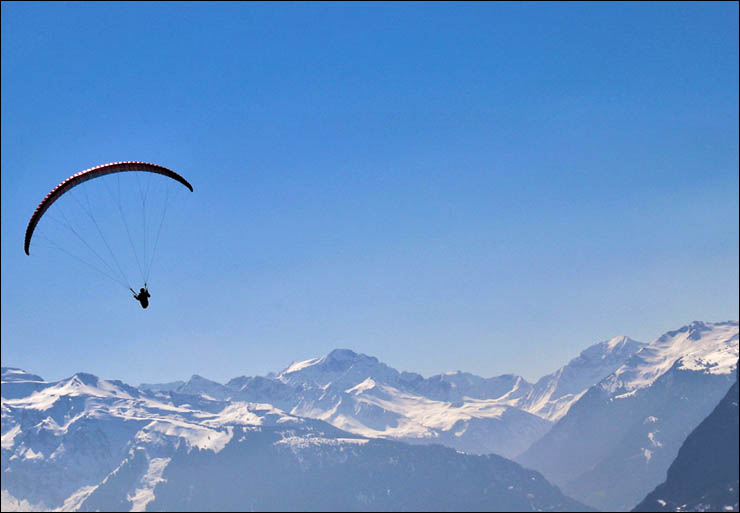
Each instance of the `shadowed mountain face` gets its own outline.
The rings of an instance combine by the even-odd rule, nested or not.
[[[709,414],[733,383],[738,359],[738,322],[732,321],[723,323],[694,323],[664,335],[638,352],[614,372],[589,389],[554,427],[516,460],[524,466],[538,470],[572,497],[603,510],[628,511],[665,478],[666,472],[688,434]]]
[[[289,431],[276,427],[256,429],[235,428],[235,437],[220,452],[180,449],[174,451],[153,493],[156,498],[147,505],[147,511],[574,511],[585,511],[586,507],[566,497],[539,475],[501,457],[464,455],[440,446],[412,446],[397,442],[340,437],[340,432],[297,430]],[[86,510],[128,510],[131,505],[126,494],[147,471],[148,463],[144,453],[136,454],[117,471],[116,478],[100,486],[81,506]]]
[[[711,414],[690,434],[681,447],[676,458],[668,469],[666,481],[649,494],[633,511],[738,511],[739,505],[738,493],[739,485],[738,469],[740,465],[739,456],[740,448],[738,444],[740,437],[738,404],[740,400],[737,380]]]

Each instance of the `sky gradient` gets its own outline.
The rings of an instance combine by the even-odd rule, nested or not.
[[[533,380],[561,366],[590,344],[623,334],[645,342],[690,322],[738,319],[738,3],[297,3],[2,3],[2,8],[1,250],[2,362],[55,380],[82,370],[133,384],[184,379],[195,373],[223,382],[235,376],[263,374],[341,346],[375,356],[395,368],[429,375],[459,369],[487,377],[512,372]],[[144,312],[122,288],[74,262],[23,254],[25,226],[39,201],[61,180],[83,169],[117,160],[143,160],[167,166],[186,177],[196,189],[169,217],[153,277],[151,307]]]

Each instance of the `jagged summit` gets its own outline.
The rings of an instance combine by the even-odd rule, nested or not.
[[[360,355],[352,350],[343,348],[338,348],[333,350],[324,357],[327,360],[342,361],[346,361],[353,360]],[[366,356],[365,354],[361,356]]]
[[[714,329],[718,327],[728,327],[726,328],[738,327],[738,321],[731,320],[722,322],[708,322],[695,320],[675,330],[669,331],[659,338],[658,340],[675,338],[678,334],[685,334],[687,338],[694,340],[700,339],[703,333]]]
[[[646,345],[625,336],[619,336],[588,347],[558,370],[541,378],[531,388],[528,394],[519,400],[518,405],[525,410],[556,422],[566,414],[571,406],[592,386],[611,373]]]
[[[323,370],[327,370],[336,372],[345,370],[359,360],[364,360],[377,363],[379,359],[363,354],[357,353],[349,349],[337,348],[322,357],[309,359],[302,361],[294,361],[277,375],[278,380],[291,374],[303,371],[310,367],[318,366]]]
[[[77,383],[88,386],[97,386],[99,382],[99,378],[91,373],[82,372],[78,372],[71,377],[70,380],[71,383],[77,384]]]
[[[376,357],[370,356],[347,349],[336,349],[322,357],[292,363],[276,376],[276,380],[291,385],[325,386],[330,385],[345,389],[355,385],[370,377],[380,382],[396,384],[400,381],[400,373],[396,370],[379,361]]]
[[[606,390],[627,392],[649,386],[658,378],[674,366],[680,369],[699,371],[711,374],[729,374],[734,371],[738,357],[738,321],[732,321],[714,323],[698,321],[693,322],[678,329],[666,333],[637,352],[600,385]]]
[[[626,336],[622,335],[593,345],[582,351],[579,356],[571,360],[568,364],[569,366],[576,365],[582,365],[601,360],[616,360],[622,358],[625,354],[629,355],[633,354],[646,345],[645,343],[637,341]]]
[[[193,374],[186,383],[187,384],[208,383],[212,383],[221,384],[217,382],[209,379],[197,374]]]
[[[194,374],[189,380],[182,385],[176,388],[174,392],[181,394],[187,394],[201,396],[211,399],[225,399],[228,395],[228,389],[223,385],[215,381],[208,379],[197,374]]]

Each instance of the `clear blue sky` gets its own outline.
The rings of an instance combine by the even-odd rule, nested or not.
[[[195,372],[220,382],[239,375],[262,374],[342,346],[373,355],[395,367],[428,375],[459,369],[487,376],[513,372],[532,380],[557,368],[590,344],[623,334],[645,341],[694,320],[718,321],[738,318],[738,3],[344,3],[2,3],[2,362],[55,380],[81,370],[133,383],[185,379]],[[152,306],[143,311],[125,290],[74,261],[23,254],[23,232],[36,205],[59,181],[84,168],[115,160],[145,160],[165,165],[185,175],[195,187],[166,225],[167,242],[152,285]]]

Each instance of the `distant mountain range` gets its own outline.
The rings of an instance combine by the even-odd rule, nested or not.
[[[538,474],[498,455],[467,455],[439,445],[410,445],[388,440],[375,440],[341,431],[323,421],[293,416],[266,404],[216,400],[177,392],[153,393],[83,373],[57,382],[44,382],[18,369],[4,368],[2,390],[14,399],[3,399],[2,414],[3,511],[17,509],[79,511],[171,511],[294,510],[365,511],[426,510],[445,511],[590,511],[588,507],[567,497]]]
[[[473,454],[495,453],[513,458],[546,433],[551,427],[588,388],[616,369],[645,345],[625,337],[619,337],[590,347],[562,368],[532,384],[514,374],[484,378],[460,371],[425,378],[415,373],[398,371],[372,357],[345,349],[337,349],[323,357],[293,363],[278,373],[263,377],[237,377],[223,385],[196,375],[184,383],[140,385],[147,390],[196,395],[219,400],[267,403],[295,415],[323,420],[336,427],[359,435],[418,443],[436,442]]]
[[[398,371],[370,356],[339,348],[320,358],[296,362],[269,376],[237,377],[223,385],[196,375],[187,381],[133,386],[82,373],[56,383],[15,368],[2,368],[2,510],[58,508],[65,510],[170,510],[291,509],[368,510],[586,510],[587,505],[629,510],[660,482],[686,436],[705,418],[730,387],[738,359],[738,323],[695,323],[646,344],[622,336],[591,346],[559,370],[531,384],[516,374],[484,378],[460,371],[426,378],[416,373]],[[581,502],[568,498],[536,472],[531,472],[506,458],[538,470]]]

